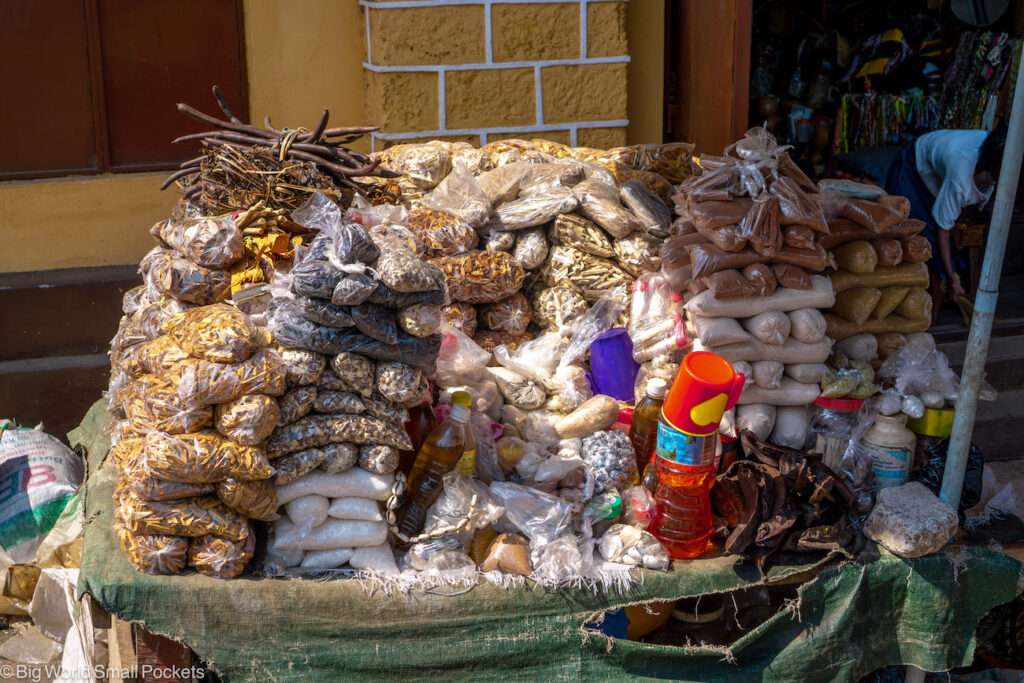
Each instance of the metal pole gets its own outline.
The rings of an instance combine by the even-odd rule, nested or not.
[[[1008,127],[1007,137],[995,199],[979,286],[975,300],[959,391],[940,496],[943,501],[955,508],[959,504],[980,391],[993,321],[1006,242],[1024,151],[1024,58],[1019,67]]]

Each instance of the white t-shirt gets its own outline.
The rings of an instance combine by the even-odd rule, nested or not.
[[[915,143],[916,168],[925,184],[936,198],[931,214],[939,227],[945,230],[951,230],[964,207],[986,202],[991,193],[980,192],[973,181],[981,147],[989,132],[982,130],[938,130],[921,136]]]

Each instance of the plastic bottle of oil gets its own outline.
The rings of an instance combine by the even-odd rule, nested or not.
[[[458,460],[457,467],[460,473],[467,476],[473,476],[475,470],[477,447],[477,435],[472,420],[468,418],[463,427],[463,440],[464,448],[462,456]],[[453,393],[452,400],[453,410],[456,405],[464,406],[469,411],[471,398],[469,392],[460,392]]]
[[[408,451],[400,451],[399,458],[399,470],[408,476],[416,459],[417,453],[429,434],[439,425],[430,402],[408,409],[409,419],[405,424],[405,429],[410,438],[413,448]]]
[[[664,380],[657,378],[653,378],[647,381],[645,396],[636,406],[632,418],[629,431],[629,436],[633,444],[638,473],[642,474],[649,463],[656,447],[658,424],[667,386]]]
[[[406,501],[397,516],[397,527],[406,537],[413,537],[422,531],[428,509],[442,492],[444,475],[453,469],[465,454],[466,426],[470,419],[469,394],[465,392],[454,392],[451,412],[447,418],[427,436],[417,455],[408,478]]]

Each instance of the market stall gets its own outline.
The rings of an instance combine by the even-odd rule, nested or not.
[[[684,675],[690,665],[783,678],[823,671],[848,679],[897,661],[943,670],[969,658],[972,626],[989,607],[1013,596],[1019,566],[995,550],[945,545],[958,527],[957,511],[935,497],[943,433],[930,433],[956,394],[957,380],[923,328],[916,301],[919,250],[904,199],[811,182],[764,129],[754,128],[721,155],[691,158],[692,147],[678,143],[596,151],[541,140],[400,145],[366,157],[341,146],[370,129],[328,128],[326,111],[313,130],[244,125],[219,96],[224,121],[179,104],[180,110],[215,129],[181,139],[201,141],[203,153],[168,179],[183,195],[170,218],[151,228],[157,246],[139,264],[144,284],[125,294],[123,319],[112,342],[110,388],[72,437],[89,455],[86,546],[80,588],[118,616],[185,643],[226,676],[447,672]],[[908,418],[934,440],[918,464]]]

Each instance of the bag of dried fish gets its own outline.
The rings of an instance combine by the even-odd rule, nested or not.
[[[172,435],[154,431],[147,434],[145,446],[139,465],[148,475],[169,481],[188,483],[215,483],[230,477],[249,480],[267,479],[274,472],[261,449],[237,444],[226,439],[216,432],[208,431],[179,435]]]
[[[433,141],[425,144],[406,144],[396,145],[385,150],[378,155],[385,167],[402,173],[404,179],[416,188],[428,190],[438,185],[452,170],[452,166],[450,146],[442,141]]]
[[[437,259],[433,261],[445,277],[449,294],[454,300],[472,303],[485,303],[501,300],[518,291],[522,286],[525,274],[522,268],[512,255],[502,252],[476,251],[462,255]]]
[[[321,354],[301,349],[282,348],[277,351],[285,365],[287,384],[294,386],[314,385],[327,366],[327,359]]]
[[[249,316],[236,308],[226,304],[214,304],[190,309],[174,316],[164,323],[164,331],[172,336],[179,345],[192,356],[214,362],[229,363],[243,361],[250,357],[259,345],[260,339],[258,329]]]
[[[230,402],[217,405],[215,411],[215,425],[218,432],[235,442],[244,446],[256,446],[267,438],[272,432],[280,419],[281,415],[277,400],[268,396],[256,394],[242,396]]]
[[[512,201],[518,196],[523,177],[529,169],[530,164],[526,162],[516,162],[497,166],[493,169],[480,174],[477,178],[477,182],[492,205],[496,206]]]
[[[137,534],[129,529],[119,514],[115,514],[114,529],[122,549],[135,569],[144,573],[158,575],[171,575],[180,573],[185,567],[189,539],[176,536],[149,534]]]
[[[588,310],[588,305],[582,296],[572,289],[562,286],[556,286],[540,290],[533,298],[532,315],[537,322],[550,329],[558,329],[572,324]]]
[[[196,484],[167,481],[148,476],[135,476],[127,477],[122,475],[122,480],[126,481],[129,490],[135,493],[141,500],[162,502],[196,497],[213,493],[215,489],[214,484]]]
[[[472,227],[455,214],[433,208],[420,207],[412,209],[405,225],[424,246],[424,257],[431,258],[460,254],[475,248],[478,238]]]
[[[617,262],[626,272],[638,278],[642,273],[659,271],[661,267],[661,260],[660,251],[661,241],[643,232],[636,232],[624,238],[616,240],[614,244]]]
[[[350,307],[350,316],[356,328],[361,332],[371,338],[387,344],[393,344],[397,343],[398,330],[394,312],[389,309],[372,304],[362,304],[362,305]]]
[[[177,390],[171,383],[152,375],[145,375],[135,382],[125,395],[123,405],[127,417],[135,426],[158,430],[171,434],[184,434],[196,431],[210,424],[212,417],[212,412],[209,408],[192,405],[182,401]]]
[[[334,304],[340,306],[354,306],[364,304],[380,288],[381,283],[369,274],[363,273],[352,273],[340,278],[328,298]]]
[[[374,235],[374,239],[381,250],[381,255],[377,262],[375,269],[381,280],[387,287],[399,292],[422,292],[444,289],[444,277],[437,267],[420,260],[396,238],[378,235]]]
[[[317,468],[327,460],[327,454],[319,448],[311,448],[283,456],[273,461],[276,472],[273,482],[277,486],[283,486],[296,480],[311,471]]]
[[[308,414],[312,409],[317,396],[318,390],[316,386],[300,386],[286,392],[278,401],[280,414],[278,425],[288,424]]]
[[[515,246],[516,240],[516,233],[505,231],[494,231],[485,233],[481,237],[483,242],[483,246],[486,251],[496,251],[511,252]]]
[[[442,289],[425,292],[398,292],[387,287],[382,283],[378,283],[376,288],[367,298],[365,302],[393,309],[402,308],[416,304],[428,304],[441,306],[449,303],[447,293]]]
[[[330,359],[330,365],[335,375],[344,387],[351,391],[360,393],[364,396],[371,396],[375,383],[375,364],[367,358],[354,353],[346,352],[340,352]]]
[[[322,299],[303,297],[297,297],[297,301],[304,315],[310,320],[321,325],[338,328],[353,327],[354,323],[347,307],[338,305]]]
[[[591,255],[569,247],[554,247],[551,251],[548,262],[543,270],[545,282],[550,286],[565,286],[577,291],[589,302],[596,301],[608,290],[631,281],[630,276],[612,261]]]
[[[597,226],[594,222],[575,213],[559,215],[548,230],[548,236],[552,243],[560,246],[571,247],[590,254],[601,257],[612,257],[615,253],[611,242],[606,233]]]
[[[319,464],[319,468],[329,474],[337,474],[348,470],[355,466],[357,461],[359,448],[353,444],[347,443],[334,443],[323,446],[321,450],[326,454],[325,460]]]
[[[637,218],[630,210],[623,207],[619,201],[617,188],[594,178],[583,181],[575,186],[572,191],[578,198],[581,214],[592,220],[614,237],[621,238],[643,227]]]
[[[229,271],[209,269],[195,264],[172,251],[160,248],[154,248],[141,260],[139,268],[147,285],[158,291],[180,300],[194,304],[203,305],[215,303],[226,298],[230,292],[231,278]]]
[[[486,369],[495,381],[502,395],[507,402],[518,408],[525,410],[534,410],[540,408],[547,399],[546,391],[537,383],[509,369],[502,367],[490,367]]]
[[[327,260],[306,260],[295,264],[289,274],[291,291],[301,296],[321,298],[330,300],[339,282],[343,278],[343,274],[338,272]]]
[[[546,230],[542,227],[519,231],[513,252],[513,256],[525,270],[530,271],[539,268],[544,262],[548,254],[549,246],[546,236]]]
[[[368,445],[359,449],[358,463],[361,468],[373,474],[390,475],[397,470],[399,463],[399,452],[390,446]]]
[[[228,508],[213,495],[177,501],[158,502],[141,500],[131,491],[122,496],[119,510],[126,527],[136,534],[148,534],[170,536],[193,537],[211,534],[237,539],[244,538],[248,531],[248,524],[246,519]]]
[[[233,540],[212,535],[192,539],[189,543],[187,554],[188,565],[201,574],[215,578],[227,579],[234,578],[242,574],[245,567],[252,558],[255,550],[255,535],[250,532],[243,540]]]
[[[402,450],[412,450],[411,442],[402,425],[397,425],[364,414],[360,415],[313,415],[303,418],[292,424],[278,430],[265,444],[266,451],[269,457],[276,458],[295,452],[311,448],[320,448],[328,444],[348,442],[358,445],[373,444],[389,445]]]
[[[416,337],[426,337],[438,332],[441,322],[441,309],[437,306],[426,304],[416,304],[402,308],[397,312],[396,317],[399,327],[404,331]]]
[[[669,228],[672,222],[672,213],[659,196],[649,189],[642,183],[636,180],[629,180],[624,183],[619,191],[619,198],[625,206],[630,209],[640,222],[642,230],[656,237],[665,238],[669,236]]]
[[[378,258],[381,252],[365,227],[354,223],[346,223],[339,225],[333,236],[332,247],[328,254],[328,260],[336,266],[355,264],[373,264]]]
[[[260,349],[247,360],[239,363],[216,363],[195,359],[185,360],[173,367],[168,373],[169,379],[177,385],[179,398],[185,405],[211,405],[228,402],[244,394],[266,394],[272,396],[281,396],[286,388],[286,364],[276,352],[268,349]]]
[[[482,306],[479,312],[480,321],[490,330],[502,331],[514,334],[521,334],[525,332],[532,318],[531,308],[527,299],[522,293],[516,293],[510,297],[494,303]]]
[[[329,414],[343,413],[350,414],[358,414],[364,411],[364,405],[358,396],[350,392],[326,390],[318,390],[313,406],[313,409],[320,413]]]
[[[476,333],[478,325],[478,321],[476,309],[472,304],[461,302],[454,302],[441,308],[444,319],[447,324],[463,332],[468,336],[472,337]]]
[[[147,373],[160,375],[177,363],[189,357],[188,353],[176,343],[170,335],[162,335],[152,340],[135,345],[119,351],[111,350],[111,365],[118,368],[129,376],[134,378]]]
[[[573,191],[566,187],[558,186],[547,191],[524,196],[496,207],[487,226],[491,231],[507,231],[518,230],[542,225],[552,220],[559,214],[571,212],[578,206],[579,202]]]
[[[216,484],[215,492],[218,498],[231,509],[251,519],[263,521],[272,521],[280,517],[277,513],[278,501],[275,489],[270,479],[262,480],[244,480],[233,478],[229,478]]]
[[[376,387],[380,394],[386,399],[405,406],[419,405],[430,400],[430,395],[426,377],[418,370],[399,362],[379,363],[376,369]]]
[[[163,246],[174,250],[197,265],[225,270],[244,256],[244,247],[241,233],[230,217],[204,217],[195,219],[167,220],[156,223],[150,230],[150,234]]]

